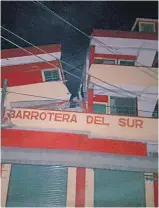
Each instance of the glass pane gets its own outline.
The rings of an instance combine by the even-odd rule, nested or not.
[[[137,102],[136,98],[127,98],[113,97],[114,96],[110,97],[110,104],[111,114],[124,115],[133,116],[137,116]]]
[[[95,64],[103,64],[103,60],[101,59],[96,59],[94,60]]]
[[[143,173],[134,172],[122,171],[109,170],[95,169],[94,172],[94,207],[145,207],[145,196],[144,189],[145,191],[144,184],[144,177]]]
[[[115,60],[99,59],[95,59],[95,63],[98,64],[103,64],[114,65],[115,64]]]
[[[59,71],[57,70],[47,70],[49,71],[44,71],[45,81],[58,81],[60,79],[59,76]]]
[[[93,104],[93,109],[94,113],[105,114],[106,114],[106,104]]]
[[[142,23],[141,26],[141,31],[144,32],[154,32],[154,25],[152,24],[148,24]]]
[[[120,63],[120,65],[130,66],[134,66],[136,64],[134,63],[136,62],[132,61],[121,60]]]
[[[103,60],[103,64],[114,65],[115,64],[115,60]]]

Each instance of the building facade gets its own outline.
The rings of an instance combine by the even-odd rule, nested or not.
[[[35,76],[35,83],[29,77],[27,83],[14,80],[8,74],[14,72],[6,68],[3,78],[8,80],[8,92],[16,92],[20,94],[6,96],[4,103],[6,107],[4,116],[5,124],[2,129],[2,206],[29,207],[38,206],[67,207],[158,207],[158,130],[157,107],[157,64],[156,60],[157,48],[156,20],[149,20],[137,19],[131,32],[94,30],[91,40],[85,78],[85,109],[80,112],[66,108],[57,108],[57,104],[68,101],[69,95],[63,78],[49,82],[42,82],[43,72],[43,66],[37,70],[41,77],[41,81]],[[143,24],[151,23],[156,26],[143,26]],[[28,95],[34,95],[34,100],[31,96]],[[137,28],[141,28],[136,33]],[[19,71],[21,67],[19,63]]]

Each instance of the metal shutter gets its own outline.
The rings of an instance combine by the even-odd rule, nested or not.
[[[48,206],[55,207],[59,206],[62,207],[66,206],[66,201],[67,179],[67,168],[63,167],[55,166],[50,166],[18,165],[12,165],[10,180],[7,201],[7,207],[46,207]]]
[[[135,172],[119,171],[105,170],[99,169],[95,169],[94,176],[94,206],[97,207],[145,207],[144,178],[144,174],[142,173]]]

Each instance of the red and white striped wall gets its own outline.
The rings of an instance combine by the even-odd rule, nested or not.
[[[45,59],[47,61],[53,61],[57,59],[55,58],[56,56],[59,60],[61,57],[61,46],[57,44],[58,45],[52,45],[36,46],[39,48],[33,47],[29,47],[23,48],[28,51],[25,51],[19,48],[9,49],[5,49],[1,51],[1,65],[4,66],[10,66],[23,64],[27,64],[40,62],[44,62]],[[44,60],[42,60],[43,58]]]
[[[146,207],[158,207],[158,176],[157,174],[149,173],[145,173],[145,195],[146,203]]]
[[[4,79],[8,79],[8,86],[18,86],[31,84],[44,82],[42,74],[42,70],[48,70],[56,68],[61,68],[61,64],[60,63],[57,59],[61,59],[61,46],[57,44],[58,45],[50,45],[38,46],[38,48],[32,47],[28,48],[24,48],[29,52],[27,52],[19,48],[10,49],[6,49],[1,51],[1,56],[2,74],[1,72],[2,79],[1,77],[2,82],[1,86],[3,86],[3,83]],[[61,79],[64,78],[63,72],[60,70],[59,74]]]
[[[68,168],[68,172],[67,191],[67,207],[94,207],[94,171],[93,169],[83,168]],[[146,207],[158,207],[158,178],[156,174],[150,173],[145,173],[145,193]]]
[[[67,207],[93,207],[94,205],[94,173],[93,169],[83,168],[68,168],[68,172],[67,191]]]
[[[94,169],[84,168],[69,167],[68,169],[67,184],[67,192],[66,203],[66,207],[94,207]],[[157,174],[149,173],[145,173],[145,197],[146,207],[158,207],[158,176]],[[1,206],[4,207],[6,206],[7,195],[9,182],[11,168],[11,164],[4,164],[0,166],[2,166],[1,175],[1,183],[2,187],[1,198]]]

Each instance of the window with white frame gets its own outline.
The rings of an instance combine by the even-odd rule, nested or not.
[[[119,65],[128,66],[134,66],[135,65],[135,61],[131,60],[119,60]]]
[[[140,23],[139,26],[139,31],[142,32],[155,32],[155,24],[153,23]]]
[[[42,73],[43,81],[49,82],[52,81],[59,81],[60,79],[59,69],[48,69],[46,70],[42,70]]]
[[[116,64],[116,60],[114,59],[96,59],[96,57],[94,61],[96,65],[97,64],[102,64],[111,65],[115,65]]]

